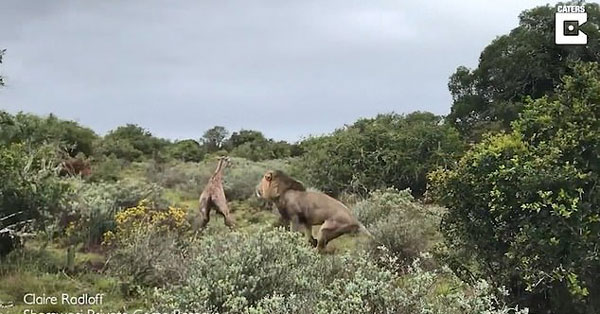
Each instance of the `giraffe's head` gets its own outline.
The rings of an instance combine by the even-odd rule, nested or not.
[[[227,156],[221,156],[217,158],[218,160],[219,168],[224,168],[229,166],[232,165],[231,158]]]

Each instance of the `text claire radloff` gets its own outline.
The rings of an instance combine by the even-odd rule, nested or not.
[[[46,305],[63,305],[83,307],[90,306],[100,306],[104,303],[105,294],[101,293],[95,294],[82,294],[74,296],[64,293],[57,295],[52,295],[28,293],[24,295],[23,300],[24,304],[33,306]],[[138,309],[125,312],[121,310],[113,311],[98,310],[92,309],[70,311],[66,310],[57,312],[49,311],[38,311],[32,308],[33,309],[24,309],[22,314],[204,314],[197,312],[186,312],[178,310],[174,310],[170,312],[158,312]]]

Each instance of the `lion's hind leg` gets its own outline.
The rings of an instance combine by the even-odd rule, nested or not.
[[[346,233],[350,233],[355,231],[360,227],[356,224],[352,223],[343,223],[337,222],[333,220],[328,220],[320,227],[317,243],[317,250],[322,251],[330,241]]]

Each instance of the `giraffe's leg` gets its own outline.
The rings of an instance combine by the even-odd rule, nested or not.
[[[200,214],[200,226],[199,224],[200,229],[205,227],[208,222],[209,222],[210,218],[210,209],[209,205],[210,201],[209,197],[203,194],[202,193],[200,200],[200,204],[199,208]]]
[[[213,202],[214,202],[218,209],[219,213],[223,215],[225,224],[226,225],[231,228],[235,226],[235,222],[230,213],[224,193],[222,189],[219,189],[216,193],[215,197],[213,198]]]

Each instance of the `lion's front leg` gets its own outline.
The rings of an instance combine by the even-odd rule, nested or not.
[[[299,221],[298,217],[297,216],[293,216],[290,220],[291,224],[291,230],[295,232],[302,232],[303,230],[303,226]]]
[[[276,224],[276,226],[281,227],[283,227],[286,231],[290,231],[290,225],[291,221],[290,220],[285,218],[285,217],[280,216]]]
[[[290,226],[291,220],[290,216],[285,209],[280,208],[274,204],[273,206],[273,210],[277,211],[279,215],[278,224],[278,226],[282,226],[287,230],[285,231],[290,231]]]
[[[302,222],[296,214],[291,220],[292,224],[292,230],[298,232],[304,232],[305,235],[310,244],[315,248],[317,244],[317,240],[313,237],[312,232],[312,226],[303,221]]]

